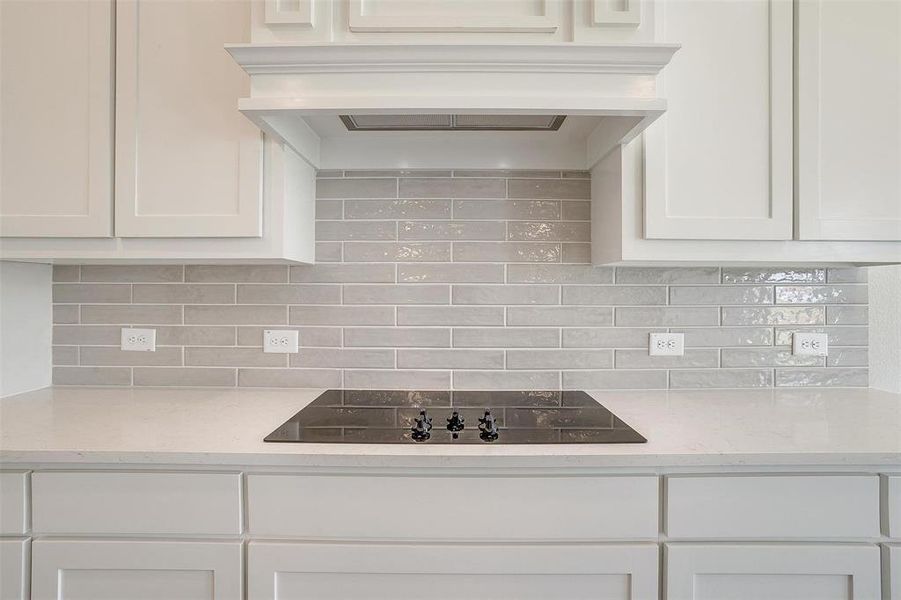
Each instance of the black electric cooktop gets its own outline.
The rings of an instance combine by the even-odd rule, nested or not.
[[[266,437],[265,442],[323,443],[522,444],[644,443],[646,439],[587,394],[580,391],[416,391],[391,390],[328,390]]]

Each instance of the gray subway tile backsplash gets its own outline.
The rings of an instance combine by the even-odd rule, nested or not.
[[[782,386],[866,386],[868,321],[865,269],[842,268],[664,267],[594,267],[590,265],[590,180],[587,172],[450,170],[419,171],[333,171],[320,173],[318,183],[316,265],[110,265],[54,266],[53,351],[55,384],[82,385],[508,389],[513,388],[615,389],[756,388]],[[153,327],[158,331],[156,353],[121,352],[119,345],[121,326]],[[831,346],[829,358],[792,356],[791,335],[798,331],[826,332]],[[262,353],[263,330],[271,328],[299,330],[301,352],[287,355]],[[682,357],[649,357],[647,347],[650,332],[683,332],[687,349]]]

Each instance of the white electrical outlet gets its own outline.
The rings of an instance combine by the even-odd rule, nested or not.
[[[155,352],[155,329],[121,328],[121,350],[126,351],[140,351]]]
[[[263,335],[263,349],[265,353],[297,353],[299,350],[299,338],[298,331],[294,330],[264,330]]]
[[[828,356],[828,336],[824,333],[807,333],[795,332],[792,337],[792,354],[797,355]]]
[[[651,333],[649,340],[649,355],[654,356],[682,356],[684,353],[684,334],[678,333]]]

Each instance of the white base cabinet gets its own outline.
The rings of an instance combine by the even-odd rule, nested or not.
[[[901,600],[901,539],[891,524],[897,503],[898,469],[880,475],[867,468],[839,473],[825,466],[815,473],[760,472],[630,473],[600,469],[577,473],[525,468],[343,468],[249,468],[225,472],[204,468],[111,468],[99,466],[3,472],[3,527],[0,536],[0,600],[392,600],[411,596],[442,600],[786,600]]]
[[[665,545],[666,600],[880,600],[879,548],[874,545],[849,545],[735,544],[676,544]]]
[[[656,544],[568,545],[503,545],[311,544],[284,542],[250,542],[248,552],[248,600],[390,600],[407,597],[470,600],[489,598],[500,600],[541,600],[552,598],[571,600],[656,600],[658,596],[658,550]]]
[[[242,596],[242,550],[240,541],[227,541],[65,540],[38,540],[33,543],[32,600],[158,600],[162,599],[195,600],[239,600]]]

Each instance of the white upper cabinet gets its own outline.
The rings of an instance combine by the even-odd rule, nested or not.
[[[223,49],[225,43],[249,40],[250,6],[246,1],[218,0],[183,2],[157,2],[146,0],[122,0],[116,4],[116,235],[120,237],[251,237],[261,236],[262,188],[262,140],[260,131],[237,111],[237,99],[249,93],[249,79]]]
[[[533,43],[653,41],[653,6],[649,0],[428,0],[269,0],[254,2],[253,41],[257,43],[282,42],[336,42],[340,43],[377,42],[409,42],[455,43],[460,41]]]
[[[112,235],[112,170],[113,162],[112,63],[113,59],[112,34],[113,7],[111,1],[96,0],[42,1],[4,0],[0,3],[0,236],[106,237]]]
[[[781,0],[701,0],[656,2],[658,40],[683,44],[661,76],[662,94],[667,100],[667,113],[645,131],[645,237],[655,239],[732,239],[779,240],[792,238],[792,4]]]
[[[797,59],[797,166],[798,238],[808,240],[901,240],[901,3],[896,0],[797,0]]]

